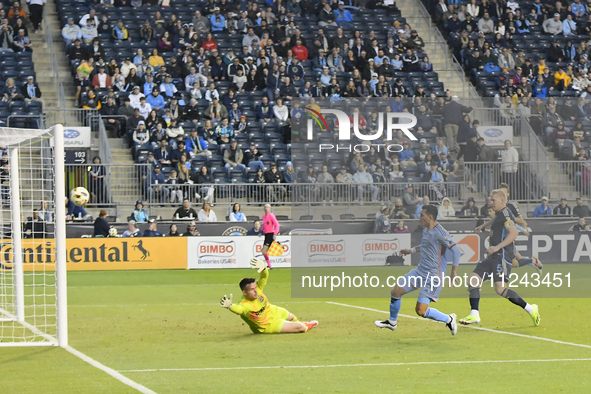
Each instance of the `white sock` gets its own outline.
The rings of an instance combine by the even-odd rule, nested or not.
[[[524,306],[525,311],[529,314],[531,314],[534,310],[533,306],[528,303],[527,303],[525,307]]]
[[[392,325],[396,326],[397,324],[397,320],[388,320]]]
[[[471,310],[470,316],[471,315],[475,317],[479,317],[479,311],[477,310]]]

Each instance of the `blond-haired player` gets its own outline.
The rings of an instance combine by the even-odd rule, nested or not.
[[[245,278],[240,281],[239,285],[242,291],[243,296],[238,304],[232,304],[232,293],[229,298],[225,295],[220,302],[221,306],[240,316],[249,326],[252,331],[256,334],[263,333],[267,334],[280,333],[301,333],[318,326],[318,321],[304,322],[299,322],[295,315],[284,309],[271,304],[263,292],[264,287],[267,283],[269,275],[269,271],[266,263],[254,257],[251,261],[252,268],[257,269],[260,276],[258,283],[254,278]]]
[[[501,296],[524,309],[530,316],[537,327],[540,322],[540,315],[537,305],[530,305],[513,290],[506,287],[508,282],[514,256],[514,242],[518,234],[513,215],[507,207],[507,193],[501,189],[496,189],[491,192],[491,204],[496,214],[491,224],[489,246],[486,259],[477,264],[469,279],[468,283],[470,298],[471,313],[463,319],[458,321],[462,324],[471,324],[480,323],[479,306],[481,283],[485,280],[491,278],[494,283],[495,291]]]
[[[509,210],[515,217],[516,228],[524,235],[529,236],[528,227],[527,223],[515,203],[509,201],[509,186],[505,183],[500,183],[499,189],[504,190],[507,196],[507,203],[506,205]],[[538,257],[534,256],[530,258],[524,257],[517,251],[515,251],[515,256],[512,262],[512,267],[517,268],[529,265],[533,266],[537,271],[540,276],[543,274],[543,266]],[[479,232],[492,223],[492,220],[485,223],[480,226],[476,227],[475,232]],[[495,216],[491,216],[492,219]]]

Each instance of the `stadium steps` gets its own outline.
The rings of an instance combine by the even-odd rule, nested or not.
[[[139,181],[137,172],[129,150],[126,146],[125,140],[118,138],[108,138],[114,164],[111,169],[111,194],[113,203],[118,204],[130,201],[130,195],[133,200],[139,198],[138,189]]]
[[[45,18],[50,29],[53,42],[53,48],[48,48],[44,31],[34,34],[31,29],[31,39],[33,43],[33,61],[35,65],[37,79],[36,80],[41,90],[44,103],[44,108],[50,109],[59,107],[58,96],[60,91],[56,91],[53,73],[53,53],[57,57],[59,82],[63,84],[66,97],[66,107],[73,107],[75,88],[73,78],[72,78],[61,35],[61,29],[54,0],[48,0],[45,6]],[[63,119],[61,122],[71,126],[80,125],[78,120],[74,117]],[[49,124],[56,123],[48,119]]]
[[[437,32],[435,27],[431,22],[430,18],[426,17],[420,9],[421,5],[420,0],[400,0],[395,2],[402,15],[423,40],[426,43],[424,49],[433,65],[433,71],[437,72],[439,81],[444,82],[444,88],[450,90],[452,94],[461,97],[469,97],[470,82],[466,79],[463,79],[463,72],[453,64],[452,58],[446,55],[447,44]]]

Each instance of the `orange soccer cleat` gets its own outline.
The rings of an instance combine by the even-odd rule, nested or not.
[[[319,322],[315,320],[314,320],[310,322],[306,322],[302,323],[308,328],[306,329],[311,330],[313,328],[318,326],[319,324]]]

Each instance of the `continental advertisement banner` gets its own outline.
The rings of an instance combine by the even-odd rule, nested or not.
[[[87,270],[138,270],[161,269],[187,269],[187,255],[186,238],[95,238],[67,239],[66,245],[67,267],[68,271]],[[22,243],[23,251],[23,265],[25,271],[42,270],[42,269],[51,270],[55,268],[55,243],[53,239],[36,240],[24,239]],[[0,269],[12,269],[13,252],[11,243],[0,243]]]

